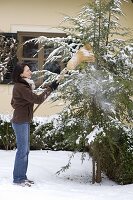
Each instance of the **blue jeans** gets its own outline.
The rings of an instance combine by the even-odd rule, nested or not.
[[[28,163],[28,159],[30,144],[30,139],[29,141],[30,133],[30,124],[27,122],[23,123],[12,123],[12,126],[16,136],[17,150],[15,160],[13,174],[13,182],[16,183],[20,183],[24,182],[27,178],[26,173],[27,173]]]

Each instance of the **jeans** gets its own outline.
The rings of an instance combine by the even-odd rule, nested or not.
[[[23,123],[12,123],[12,126],[16,136],[17,150],[15,160],[13,174],[13,182],[16,183],[20,183],[24,182],[27,178],[26,173],[27,173],[28,163],[28,159],[30,144],[30,139],[29,141],[30,133],[30,124],[27,122]]]

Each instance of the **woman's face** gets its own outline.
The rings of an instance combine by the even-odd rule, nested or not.
[[[31,72],[29,67],[26,65],[24,68],[24,70],[22,74],[21,75],[22,78],[26,78],[30,79],[32,74],[32,72]]]

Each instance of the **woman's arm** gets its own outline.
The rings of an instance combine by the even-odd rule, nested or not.
[[[22,98],[31,103],[36,104],[41,104],[44,100],[45,102],[45,99],[49,96],[52,91],[53,90],[49,87],[45,88],[44,92],[39,95],[36,94],[32,92],[32,91],[29,87],[25,86],[24,86],[22,91],[21,92]]]

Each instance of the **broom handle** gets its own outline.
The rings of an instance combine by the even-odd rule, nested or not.
[[[67,68],[68,67],[64,68],[60,74],[59,78],[57,79],[57,83],[58,83],[63,79],[65,74],[68,72]],[[35,112],[39,107],[41,104],[38,104],[33,111],[34,114]]]

